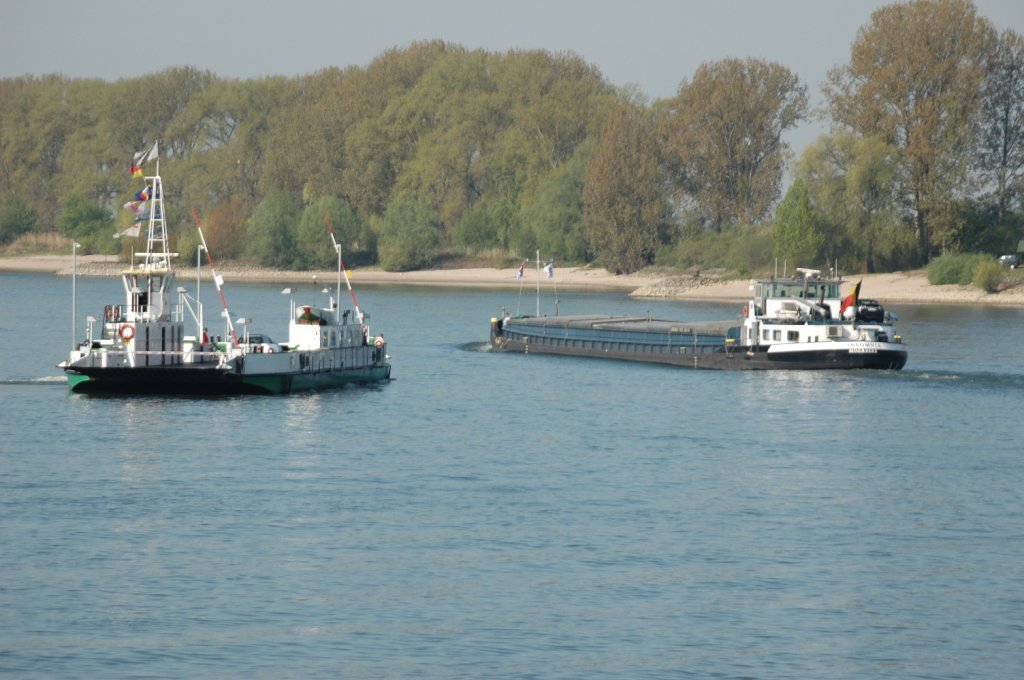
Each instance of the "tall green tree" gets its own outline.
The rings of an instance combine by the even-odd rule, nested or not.
[[[19,195],[13,194],[0,196],[0,245],[5,245],[24,233],[30,232],[34,228],[36,220],[36,214]]]
[[[611,112],[599,141],[586,166],[586,182],[583,193],[583,224],[591,252],[610,270],[619,273],[631,273],[651,262],[660,240],[667,214],[667,206],[661,190],[663,182],[657,138],[651,118],[642,107],[626,102]]]
[[[821,248],[824,242],[824,238],[818,218],[810,202],[806,186],[799,180],[795,180],[776,210],[773,236],[776,256],[796,266],[810,266],[819,262]]]
[[[105,253],[114,253],[118,245],[114,238],[114,218],[110,211],[77,195],[69,195],[64,199],[58,221],[64,235],[80,243],[84,253],[96,252]]]
[[[324,218],[325,213],[331,222],[336,240],[342,249],[342,256],[350,263],[362,232],[362,226],[358,217],[346,202],[338,197],[329,196],[314,201],[303,210],[296,233],[296,250],[302,267],[307,268],[311,267],[330,268],[337,265],[337,254],[331,242],[327,224]]]
[[[202,112],[202,128],[197,150],[184,159],[170,158],[162,162],[161,170],[167,181],[177,188],[183,205],[230,206],[230,212],[241,217],[243,223],[266,194],[274,190],[284,190],[298,194],[302,189],[287,182],[271,182],[267,167],[267,150],[275,141],[272,135],[283,123],[278,120],[281,110],[291,103],[293,84],[282,76],[242,81],[214,80],[194,95],[194,109]]]
[[[203,92],[211,87],[215,81],[215,76],[209,71],[202,71],[193,67],[177,67],[164,70],[148,79],[153,91],[147,95],[147,104],[163,111],[164,121],[160,131],[161,149],[166,158],[179,158],[185,160],[206,148],[209,120],[213,113],[212,100],[202,96]]]
[[[581,150],[573,159],[561,165],[546,176],[538,191],[528,196],[524,203],[520,218],[523,223],[522,234],[532,234],[532,240],[522,245],[518,252],[527,253],[534,249],[539,248],[543,256],[571,262],[586,262],[589,254],[587,239],[583,226],[583,191],[586,175],[587,150]]]
[[[546,165],[547,169],[558,167],[573,156],[578,145],[599,133],[609,109],[615,102],[614,90],[596,68],[575,54],[535,50],[510,52],[504,56],[497,78],[499,89],[508,99],[514,125],[528,136],[536,155],[531,159]]]
[[[104,129],[105,96],[110,91],[111,85],[98,80],[76,80],[66,83],[63,94],[69,131],[60,150],[59,167],[52,181],[65,193],[78,195],[116,210],[123,204],[122,198],[132,184],[127,170],[132,155],[122,155],[100,131]]]
[[[430,207],[409,199],[399,198],[390,203],[383,219],[378,245],[380,264],[386,271],[406,271],[430,265],[438,254],[442,240],[443,226],[438,215]]]
[[[872,273],[884,268],[906,268],[912,264],[912,235],[900,214],[898,189],[899,171],[898,153],[894,147],[874,138],[858,139],[851,151],[844,179],[844,197],[846,204],[846,233],[854,248],[854,255],[862,258],[865,271]],[[833,258],[846,257],[840,253],[834,253]]]
[[[979,105],[986,60],[995,35],[989,22],[978,15],[970,0],[916,0],[890,5],[874,11],[852,45],[850,63],[831,70],[825,90],[832,119],[863,136],[876,138],[899,149],[902,163],[902,192],[914,218],[920,263],[927,262],[933,250],[933,232],[941,228],[942,205],[952,202],[967,187],[973,140],[973,120]]]
[[[914,261],[913,235],[909,223],[901,219],[899,185],[899,150],[876,139],[859,137],[848,131],[839,131],[832,135],[822,137],[806,149],[794,167],[794,175],[807,189],[808,197],[818,216],[824,238],[823,253],[828,260],[836,260],[872,272],[888,266],[907,267]]]
[[[779,194],[783,171],[790,150],[781,136],[805,117],[807,106],[806,88],[794,73],[782,65],[755,59],[726,59],[718,62],[702,64],[689,82],[682,81],[676,97],[663,106],[660,129],[679,204],[691,203],[703,222],[716,231],[729,224],[738,223],[753,224],[765,219]]]
[[[1008,211],[1019,205],[1024,188],[1024,38],[1013,30],[1007,29],[1001,33],[995,46],[989,54],[983,86],[979,144],[980,157],[979,165],[983,178],[994,192],[997,220],[1002,220]]]
[[[0,89],[0,191],[18,194],[41,218],[44,223],[52,224],[57,215],[60,198],[69,195],[57,186],[57,176],[61,168],[62,152],[71,128],[67,91],[70,80],[62,76],[50,75],[38,78],[28,76],[4,80]]]
[[[299,261],[296,245],[296,228],[302,208],[301,201],[292,192],[276,191],[267,195],[246,223],[247,254],[263,265],[282,268],[290,268],[298,265]]]
[[[392,197],[392,191],[403,163],[413,156],[422,133],[432,128],[433,118],[417,115],[424,110],[406,97],[437,61],[450,51],[462,49],[439,41],[413,43],[407,48],[389,50],[375,59],[366,70],[365,77],[359,78],[358,103],[361,113],[351,124],[343,140],[345,162],[340,175],[341,185],[335,193],[346,198],[363,220],[383,215]]]
[[[499,97],[495,96],[495,86],[485,53],[478,51],[470,53],[449,53],[438,59],[413,90],[402,97],[402,107],[396,109],[395,125],[418,140],[411,156],[396,175],[395,192],[431,206],[439,214],[449,236],[453,235],[460,217],[483,193],[480,185],[482,166],[490,152],[490,146],[507,117]]]

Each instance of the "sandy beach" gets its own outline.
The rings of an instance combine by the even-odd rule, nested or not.
[[[543,279],[542,286],[556,285],[573,290],[621,290],[638,297],[727,301],[744,301],[750,296],[750,280],[717,280],[712,278],[648,271],[625,275],[614,275],[602,269],[566,266],[557,269],[553,280]],[[846,274],[843,279],[852,282],[862,280],[861,297],[877,299],[883,303],[950,304],[1024,306],[1024,280],[1010,279],[1014,283],[991,295],[973,286],[945,285],[931,286],[923,270],[918,271],[877,274]],[[368,268],[350,271],[352,284],[380,285],[384,284],[459,287],[496,287],[515,288],[536,283],[534,273],[528,271],[525,283],[516,281],[514,269],[473,268],[429,270],[397,273]],[[217,269],[226,281],[253,281],[298,283],[315,279],[327,283],[336,279],[336,271],[285,271],[225,262]],[[72,275],[71,256],[34,255],[30,256],[0,257],[0,271],[50,273],[61,275]],[[125,265],[112,256],[87,255],[78,257],[78,275],[83,276],[117,276]],[[210,279],[209,269],[204,267],[203,279]]]

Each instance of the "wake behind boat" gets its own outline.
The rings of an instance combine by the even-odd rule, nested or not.
[[[372,336],[367,324],[368,316],[360,309],[344,271],[341,250],[328,220],[331,240],[338,254],[338,286],[334,292],[339,295],[343,274],[354,307],[342,311],[339,298],[331,297],[328,307],[290,303],[287,342],[277,343],[264,334],[248,333],[248,320],[239,319],[244,331],[239,337],[224,297],[221,277],[212,270],[223,307],[224,330],[221,338],[211,339],[205,329],[203,305],[199,300],[198,278],[194,297],[185,287],[174,288],[175,277],[163,217],[163,190],[158,165],[156,174],[145,178],[146,188],[135,197],[145,204],[140,212],[147,229],[146,250],[135,255],[132,265],[121,274],[125,302],[104,305],[101,318],[88,317],[86,339],[71,350],[69,359],[59,365],[66,373],[70,389],[77,393],[198,395],[277,394],[388,380],[391,368],[383,335]],[[212,269],[214,265],[196,216],[197,228]],[[139,236],[139,223],[119,236]],[[192,324],[194,332],[186,332],[186,320]]]
[[[742,322],[732,321],[694,323],[638,317],[583,316],[513,317],[506,314],[491,320],[490,345],[496,351],[595,357],[669,364],[683,367],[728,370],[809,369],[901,369],[907,361],[907,349],[894,327],[895,317],[873,301],[859,299],[859,282],[846,297],[840,297],[841,278],[821,278],[819,270],[801,269],[799,278],[760,279],[752,284],[754,295],[742,308]]]

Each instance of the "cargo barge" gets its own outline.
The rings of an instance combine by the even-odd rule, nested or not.
[[[859,282],[846,297],[840,297],[841,278],[821,278],[819,270],[801,269],[798,277],[765,279],[752,282],[753,296],[742,308],[737,320],[692,323],[643,317],[587,316],[513,317],[506,314],[491,319],[490,344],[493,351],[578,356],[667,364],[690,368],[726,370],[829,369],[902,369],[908,359],[907,347],[895,330],[896,317],[873,301],[859,299]]]

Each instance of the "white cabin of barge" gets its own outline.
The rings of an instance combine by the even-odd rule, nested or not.
[[[802,278],[767,279],[752,283],[753,297],[743,308],[744,322],[744,345],[762,345],[823,342],[831,341],[900,342],[899,336],[892,336],[892,328],[888,313],[884,321],[874,322],[858,322],[855,306],[841,312],[843,301],[842,290],[843,280],[833,278],[821,279],[819,270],[801,269]]]

